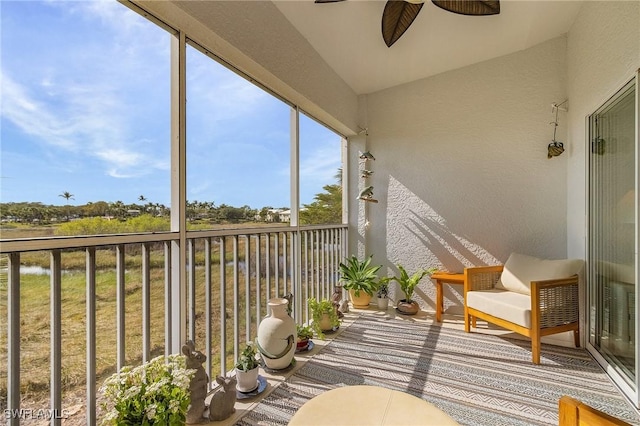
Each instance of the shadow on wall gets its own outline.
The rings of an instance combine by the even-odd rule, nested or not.
[[[432,266],[454,272],[462,272],[464,267],[472,266],[500,264],[501,262],[487,250],[471,241],[464,236],[455,233],[447,226],[447,220],[429,205],[391,175],[389,179],[386,229],[387,259],[393,265],[400,263],[407,267],[409,271]]]

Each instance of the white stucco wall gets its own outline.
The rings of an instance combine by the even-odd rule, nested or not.
[[[569,153],[547,160],[547,146],[553,134],[551,103],[565,101],[566,37],[561,37],[517,53],[369,95],[366,99],[366,117],[369,134],[365,144],[377,159],[369,166],[376,172],[369,180],[379,204],[368,203],[364,210],[361,203],[353,200],[352,212],[366,211],[370,226],[352,231],[352,245],[366,241],[366,254],[373,254],[375,261],[384,265],[389,273],[396,273],[395,264],[400,263],[411,272],[420,267],[435,266],[461,272],[464,266],[502,263],[514,251],[542,257],[557,258],[566,256],[566,170]],[[423,309],[433,310],[434,288],[430,281],[425,279],[418,294]],[[561,113],[557,139],[565,141],[567,122],[566,113]],[[359,139],[351,154],[353,167],[363,142]],[[448,299],[460,299],[459,294],[447,291]],[[400,293],[391,296],[401,298]]]
[[[570,101],[568,138],[572,155],[568,156],[568,200],[567,204],[568,242],[568,254],[572,257],[585,257],[586,231],[585,207],[586,203],[586,157],[587,147],[586,118],[634,76],[640,65],[640,1],[591,1],[584,3],[568,35],[567,61],[568,85],[567,90]]]

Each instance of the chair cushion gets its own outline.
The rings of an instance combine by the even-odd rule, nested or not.
[[[491,289],[489,290],[469,291],[466,295],[466,303],[469,308],[472,308],[519,325],[530,329],[531,321],[531,300],[530,296],[519,293],[506,290]]]
[[[508,290],[526,295],[530,295],[530,281],[537,281],[566,278],[579,273],[583,265],[583,261],[579,259],[569,259],[553,260],[541,259],[534,257],[516,253],[512,253],[505,264],[504,269],[499,280],[495,287],[499,289]]]

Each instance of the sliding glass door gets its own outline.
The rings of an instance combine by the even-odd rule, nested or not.
[[[638,311],[637,298],[638,207],[637,116],[638,116],[635,78],[589,117],[589,224],[588,265],[589,343],[613,378],[636,404],[638,400]]]

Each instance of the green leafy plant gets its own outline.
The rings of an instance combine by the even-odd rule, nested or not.
[[[419,270],[410,276],[402,265],[397,265],[400,272],[400,276],[391,277],[391,280],[397,281],[402,291],[405,295],[405,302],[413,302],[412,298],[415,288],[423,277],[426,275],[431,274],[437,270],[437,268],[430,268],[423,270]]]
[[[321,327],[321,323],[325,314],[328,315],[330,323],[332,328],[337,328],[340,323],[335,307],[332,302],[326,299],[323,299],[319,301],[314,298],[311,298],[307,300],[312,313],[312,317],[313,321],[311,327],[318,338],[324,340],[325,336]]]
[[[378,281],[376,289],[376,294],[378,298],[387,298],[389,290],[388,285],[389,281],[392,279],[388,277],[384,277]]]
[[[311,327],[309,326],[297,324],[297,337],[301,340],[305,340],[309,339],[313,337],[313,331]]]
[[[236,363],[235,368],[239,370],[247,372],[259,366],[258,360],[256,358],[257,350],[253,342],[247,342],[245,347],[240,354]]]
[[[190,402],[190,395],[189,388],[191,378],[195,375],[195,370],[186,368],[186,357],[182,355],[171,355],[165,360],[165,356],[159,356],[146,363],[136,367],[123,367],[120,371],[107,378],[100,390],[104,396],[104,400],[101,405],[106,414],[101,421],[103,425],[183,425],[186,420],[186,415]]]
[[[372,256],[367,257],[364,261],[360,261],[354,254],[339,265],[340,278],[340,282],[343,283],[343,288],[347,290],[353,290],[356,297],[360,297],[360,292],[364,292],[371,296],[377,290],[377,273],[382,265],[371,265]]]

